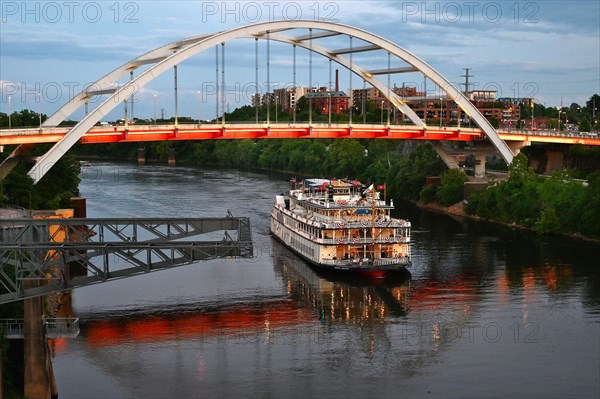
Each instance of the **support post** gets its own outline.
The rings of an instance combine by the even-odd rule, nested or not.
[[[350,68],[349,71],[349,90],[348,97],[349,95],[348,102],[349,122],[350,126],[352,124],[353,102],[352,78],[353,73],[352,68]],[[353,43],[352,40],[352,36],[349,36],[350,48],[350,53],[349,57],[350,61],[350,65],[352,66],[353,60],[352,55],[353,57],[352,50]]]
[[[221,64],[222,68],[221,75],[222,73],[221,90],[221,106],[223,115],[222,116],[222,122],[223,126],[225,124],[226,102],[226,98],[225,75],[225,42],[221,42]]]
[[[51,397],[53,380],[52,365],[48,355],[48,351],[43,320],[43,301],[42,297],[24,299],[24,396],[31,399],[41,398],[46,399]],[[32,288],[40,286],[40,280],[31,280],[24,283],[26,288]]]
[[[485,172],[486,154],[484,153],[479,153],[475,154],[475,165],[474,174],[475,178],[485,178],[486,170]]]
[[[259,72],[258,53],[258,38],[255,38],[255,105],[255,123],[258,124],[259,116],[259,110],[260,100],[259,95],[258,76]]]
[[[309,29],[309,89],[308,87],[309,93],[312,91],[312,36],[312,29],[313,28]],[[309,96],[309,126],[313,125],[312,124],[312,96]]]
[[[168,157],[168,164],[172,166],[175,165],[176,165],[176,153],[174,148],[172,148],[169,150]]]
[[[138,164],[143,165],[145,164],[146,159],[146,155],[145,147],[142,147],[138,148],[138,153],[137,160]]]
[[[271,97],[270,86],[270,31],[267,31],[266,56],[266,66],[267,94],[266,98],[267,104],[266,103],[267,109],[267,113],[266,120],[268,126],[270,123],[270,101]]]
[[[134,120],[134,95],[133,93],[130,97],[131,109],[131,115],[130,117],[133,123]],[[133,81],[133,71],[130,71],[130,82]]]
[[[216,62],[215,64],[216,66],[215,91],[216,112],[215,123],[218,123],[219,119],[219,65],[219,45],[215,46],[215,58]]]
[[[293,45],[293,85],[294,101],[294,105],[292,110],[293,114],[293,122],[295,125],[296,121],[296,111],[297,107],[298,97],[296,74],[296,45]]]
[[[391,96],[391,87],[390,89],[391,81],[391,75],[390,71],[391,65],[391,54],[392,53],[388,52],[388,64],[387,62],[388,70],[387,79],[388,99],[386,100],[387,106],[387,126],[391,125],[390,124],[390,107],[391,103],[389,99]]]
[[[175,126],[177,129],[178,123],[178,97],[177,76],[177,65],[174,65],[174,98],[175,118]]]

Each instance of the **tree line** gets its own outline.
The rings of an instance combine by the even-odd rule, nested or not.
[[[215,165],[235,168],[283,171],[304,176],[332,178],[353,178],[365,183],[385,184],[388,196],[414,201],[435,202],[448,206],[463,200],[463,185],[469,178],[462,169],[447,169],[430,144],[394,140],[372,139],[322,139],[256,140],[246,139],[241,140],[220,140],[193,142],[165,142],[145,144],[147,156],[165,160],[170,148],[175,148],[178,161],[199,165]],[[492,182],[486,189],[472,194],[466,207],[468,213],[487,219],[507,223],[516,223],[542,233],[578,233],[592,237],[600,237],[600,172],[587,171],[583,177],[580,171],[561,171],[549,178],[538,176],[528,164],[527,156],[521,152],[508,168],[509,176],[506,181]],[[136,158],[137,145],[129,145],[129,150],[122,145],[108,144],[103,151],[100,145],[80,146],[78,150],[94,150],[97,156],[101,153],[115,155],[120,151]],[[441,176],[440,185],[426,185],[427,176]],[[588,179],[587,185],[572,178],[574,174]]]

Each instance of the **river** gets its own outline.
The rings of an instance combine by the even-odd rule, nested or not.
[[[487,397],[531,398],[600,397],[600,245],[555,237],[537,237],[531,233],[421,211],[411,206],[401,206],[396,214],[413,222],[411,279],[374,285],[323,278],[269,236],[269,211],[275,195],[288,189],[287,176],[271,176],[248,172],[178,166],[96,163],[82,170],[81,195],[87,198],[88,217],[201,217],[224,216],[229,209],[236,216],[250,216],[255,247],[255,258],[214,260],[76,289],[72,295],[72,314],[81,318],[81,335],[73,340],[51,340],[52,360],[60,398],[172,398],[215,397],[440,398]]]

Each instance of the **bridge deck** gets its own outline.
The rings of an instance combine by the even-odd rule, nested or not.
[[[80,139],[80,143],[89,144],[123,142],[163,141],[262,138],[355,138],[359,139],[370,138],[428,140],[472,141],[485,138],[483,132],[478,128],[449,126],[445,127],[429,126],[425,128],[412,125],[363,124],[291,123],[258,123],[195,124],[95,126]],[[503,130],[498,129],[498,133],[504,141],[524,141],[571,144],[600,145],[600,138],[597,134],[576,132]],[[0,131],[0,145],[59,142],[70,129],[65,127],[54,128],[6,129]]]

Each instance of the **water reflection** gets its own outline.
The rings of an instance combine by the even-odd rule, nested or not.
[[[82,194],[88,196],[91,216],[150,216],[168,211],[167,216],[206,216],[223,214],[223,203],[236,214],[250,215],[258,256],[244,261],[223,260],[204,263],[76,290],[70,315],[82,317],[82,337],[72,341],[54,341],[55,371],[62,397],[355,397],[554,397],[591,396],[599,390],[600,269],[597,265],[598,245],[550,237],[535,237],[525,232],[427,213],[400,203],[397,216],[413,222],[412,279],[373,284],[318,274],[299,258],[269,237],[268,215],[273,195],[287,187],[287,177],[277,180],[248,172],[200,171],[193,168],[127,165],[119,167],[119,179],[113,178],[114,166],[107,165],[104,176],[82,183]]]
[[[368,280],[340,274],[320,274],[303,261],[277,242],[273,241],[273,259],[275,272],[282,278],[291,298],[313,310],[320,320],[342,322],[358,326],[362,326],[376,322],[383,322],[388,316],[399,317],[406,315],[409,285],[408,276],[403,279],[389,280],[378,279]]]
[[[276,276],[281,280],[285,293],[279,297],[235,298],[221,298],[218,304],[180,305],[162,306],[158,309],[142,308],[91,314],[82,320],[82,334],[88,346],[95,347],[143,344],[149,342],[241,338],[252,336],[268,335],[271,330],[282,334],[295,334],[314,331],[314,327],[342,325],[360,328],[379,326],[382,334],[395,335],[394,326],[400,324],[404,334],[410,330],[426,341],[439,342],[449,331],[457,337],[467,330],[473,313],[490,302],[507,304],[516,298],[522,298],[523,312],[527,313],[526,307],[544,301],[547,296],[556,293],[559,299],[578,286],[571,265],[546,263],[537,267],[510,267],[487,274],[473,271],[465,274],[460,255],[452,262],[446,259],[429,264],[425,273],[417,272],[415,279],[405,278],[390,280],[366,280],[318,272],[279,243],[272,239],[272,264]],[[474,243],[472,257],[487,264],[486,258],[497,253],[489,245],[495,241],[483,240]],[[54,349],[59,352],[66,350],[69,341],[54,340]],[[440,248],[434,249],[420,260],[427,262]],[[62,313],[76,314],[66,306]],[[452,248],[452,242],[440,246]],[[523,321],[527,323],[527,316],[523,314]]]

